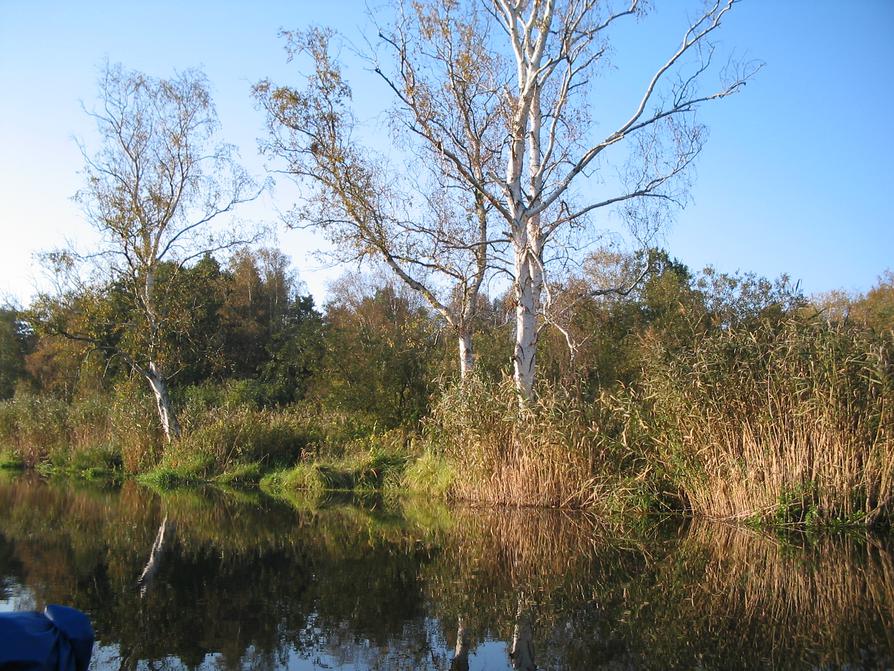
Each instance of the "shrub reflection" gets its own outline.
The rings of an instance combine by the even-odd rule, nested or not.
[[[51,602],[69,603],[90,613],[103,649],[101,668],[134,669],[142,661],[192,668],[209,663],[218,668],[284,668],[294,659],[314,660],[342,669],[365,668],[459,670],[487,667],[512,669],[675,668],[877,668],[894,663],[894,560],[889,542],[871,537],[777,538],[717,525],[675,522],[606,525],[594,517],[550,511],[449,508],[427,502],[375,498],[294,500],[288,504],[235,490],[182,490],[161,496],[130,481],[115,491],[21,478],[0,480],[0,599],[18,608],[40,608]]]

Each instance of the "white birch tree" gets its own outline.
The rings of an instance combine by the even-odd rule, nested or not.
[[[70,272],[70,280],[76,284],[58,299],[70,298],[80,308],[91,303],[80,300],[85,294],[112,295],[122,312],[136,319],[128,336],[115,340],[92,333],[59,330],[62,335],[90,343],[112,355],[118,356],[147,381],[154,395],[162,429],[167,441],[176,439],[181,431],[169,392],[170,376],[176,372],[167,368],[164,347],[184,321],[184,315],[167,309],[165,294],[175,286],[178,272],[200,257],[252,241],[257,236],[240,232],[235,225],[224,231],[213,225],[219,217],[260,193],[255,183],[236,162],[234,147],[216,142],[219,123],[204,74],[189,70],[169,79],[158,79],[114,65],[105,67],[100,82],[100,104],[96,111],[89,112],[99,131],[100,147],[94,154],[83,146],[85,186],[75,195],[100,238],[100,247],[85,255],[72,250],[46,255]],[[93,274],[85,281],[83,274],[89,271]]]
[[[641,84],[641,91],[623,119],[598,136],[590,114],[594,74],[606,64],[612,30],[622,22],[646,15],[643,1],[630,0],[624,5],[599,0],[421,0],[404,5],[394,25],[380,33],[395,66],[377,69],[397,97],[406,127],[450,164],[452,173],[480,195],[504,224],[512,253],[510,270],[515,303],[514,379],[523,402],[533,396],[538,335],[548,316],[549,301],[544,301],[550,258],[567,254],[561,243],[573,229],[592,231],[592,216],[600,211],[619,208],[633,228],[655,229],[668,210],[681,205],[686,196],[686,172],[702,147],[704,133],[693,114],[700,105],[736,93],[757,67],[734,68],[710,91],[701,91],[698,84],[712,73],[713,47],[709,41],[737,0],[710,0],[683,31],[681,39]],[[451,120],[457,112],[430,92],[463,88],[465,75],[440,57],[448,51],[445,27],[459,11],[477,18],[465,23],[495,69],[494,81],[504,80],[497,97],[453,102],[458,105],[486,105],[488,109],[464,108],[458,113],[490,118],[491,112],[500,113],[502,140],[486,161],[489,172],[479,173],[470,157],[468,138],[454,132]],[[584,189],[593,173],[612,176],[603,180],[616,191],[593,197]],[[620,177],[615,179],[609,167],[615,165]]]
[[[421,295],[457,336],[460,375],[465,377],[474,365],[472,334],[481,303],[482,287],[489,273],[489,254],[493,244],[490,202],[463,179],[457,179],[448,165],[426,145],[422,154],[414,154],[411,146],[401,159],[408,161],[400,171],[390,169],[388,158],[376,154],[356,138],[350,88],[337,61],[330,55],[330,32],[311,30],[286,34],[289,56],[309,57],[313,68],[301,90],[264,81],[255,85],[255,96],[267,114],[268,135],[261,145],[266,154],[286,164],[281,170],[301,185],[306,200],[292,212],[291,225],[316,227],[328,236],[340,261],[355,261],[369,257],[383,262],[402,282]],[[481,180],[486,180],[488,153],[485,143],[492,132],[493,120],[481,116],[476,99],[496,94],[487,61],[475,58],[473,33],[455,25],[445,39],[450,50],[449,63],[466,63],[467,75],[460,93],[465,101],[452,107],[451,125],[469,139],[469,163]]]

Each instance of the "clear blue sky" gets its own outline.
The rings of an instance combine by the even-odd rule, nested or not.
[[[799,280],[808,293],[832,289],[867,290],[885,268],[894,268],[894,226],[890,198],[894,181],[894,0],[744,0],[729,16],[719,37],[723,52],[760,59],[767,65],[741,94],[704,110],[701,117],[712,129],[708,146],[699,160],[692,204],[679,214],[665,238],[670,253],[696,269],[710,263],[725,271],[750,270],[772,277],[784,272]],[[265,76],[282,83],[296,82],[294,65],[286,65],[278,30],[315,24],[334,26],[357,44],[368,27],[363,3],[345,0],[272,2],[201,1],[105,2],[96,1],[0,0],[0,292],[27,301],[40,275],[31,255],[71,239],[89,244],[90,233],[77,206],[69,199],[81,184],[81,158],[73,138],[93,139],[93,126],[79,106],[95,101],[98,67],[107,59],[160,77],[176,70],[199,65],[208,75],[222,121],[224,138],[240,146],[244,164],[259,175],[264,168],[254,149],[264,121],[248,96],[251,84]],[[682,2],[656,2],[660,10],[643,26],[630,26],[617,50],[618,77],[629,71],[633,82],[676,45]],[[290,254],[301,277],[319,298],[339,269],[325,269],[309,254],[322,243],[306,234],[279,231],[279,244]],[[388,99],[385,91],[357,66],[349,69],[358,105],[372,114]],[[244,215],[276,223],[275,207],[286,207],[295,193],[286,183]],[[593,115],[617,113],[622,107],[600,100]]]

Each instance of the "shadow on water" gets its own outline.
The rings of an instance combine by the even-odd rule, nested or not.
[[[161,496],[129,481],[119,489],[96,489],[21,477],[0,479],[0,608],[37,609],[50,602],[67,603],[90,613],[100,642],[94,669],[179,668],[262,669],[582,669],[890,668],[894,662],[894,555],[889,541],[870,537],[776,538],[724,526],[674,521],[659,524],[607,525],[586,515],[547,511],[450,508],[430,502],[341,497],[281,502],[232,490],[181,490]]]

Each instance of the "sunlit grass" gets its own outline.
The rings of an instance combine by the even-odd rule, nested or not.
[[[746,329],[731,329],[702,340],[692,351],[667,355],[657,350],[645,375],[645,388],[639,405],[645,412],[633,423],[655,447],[655,461],[667,469],[695,513],[773,526],[874,525],[890,519],[894,493],[894,349],[891,339],[848,327],[791,321]]]
[[[319,492],[330,491],[372,491],[399,488],[408,463],[408,456],[399,453],[374,449],[367,452],[346,455],[339,459],[312,461],[299,463],[291,468],[278,471],[261,481],[263,485],[270,492],[293,491]]]

